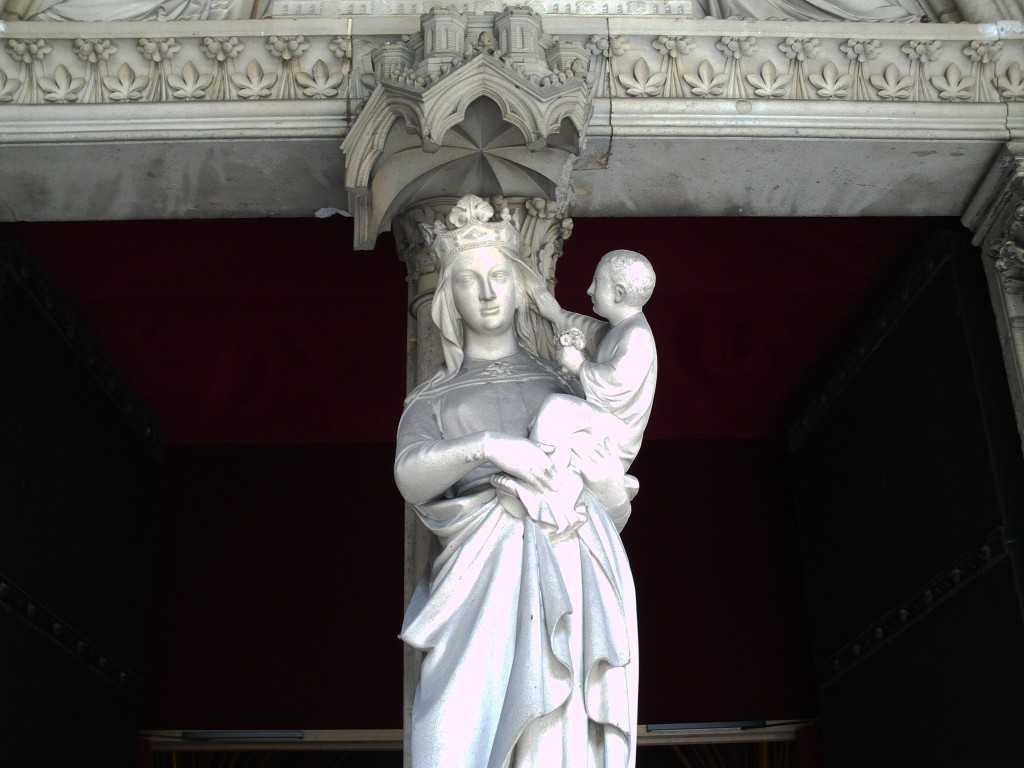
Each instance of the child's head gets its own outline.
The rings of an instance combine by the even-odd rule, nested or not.
[[[621,285],[625,292],[625,303],[638,309],[644,306],[650,298],[654,290],[656,278],[653,268],[648,259],[641,254],[634,251],[621,249],[609,252],[602,257],[597,268],[596,273],[604,271],[613,285]]]

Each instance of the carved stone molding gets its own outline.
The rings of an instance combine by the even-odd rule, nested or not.
[[[851,24],[791,23],[708,20],[680,24],[676,34],[666,35],[647,19],[611,19],[608,35],[593,35],[587,43],[593,69],[607,75],[598,82],[599,93],[640,98],[744,99],[822,101],[862,101],[976,103],[1024,100],[1024,75],[1020,25],[951,25],[856,23]]]
[[[266,37],[243,34],[253,28],[244,22],[233,35],[231,25],[220,24],[227,34],[218,34],[216,27],[202,35],[203,23],[153,24],[53,24],[15,23],[8,25],[0,58],[0,104],[88,105],[105,103],[125,105],[160,102],[295,100],[361,97],[364,93],[353,75],[351,38],[341,35],[272,34]]]
[[[130,104],[161,102],[362,99],[368,95],[366,80],[427,91],[441,73],[464,67],[466,58],[487,51],[531,80],[567,71],[574,58],[592,74],[597,97],[651,98],[975,103],[1024,102],[1024,31],[1020,24],[914,24],[751,21],[648,16],[544,16],[511,7],[497,14],[465,14],[445,9],[427,13],[424,29],[410,28],[409,17],[212,22],[60,23],[11,22],[3,31],[0,58],[0,104],[81,105],[99,103]],[[527,26],[536,27],[538,51],[510,51],[492,25],[503,21],[518,34]],[[447,48],[434,45],[433,28],[450,37]],[[492,38],[490,51],[478,38],[483,32]]]
[[[974,231],[974,242],[982,248],[1001,342],[1019,431],[1024,445],[1024,144],[1011,142],[997,159],[964,215],[963,223]]]
[[[896,640],[938,609],[950,599],[987,574],[1008,557],[1003,536],[998,529],[989,535],[935,575],[932,579],[884,614],[878,617],[841,648],[817,667],[816,674],[819,688],[823,689],[837,682],[891,642]]]

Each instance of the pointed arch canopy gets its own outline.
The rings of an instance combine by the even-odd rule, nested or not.
[[[346,184],[350,197],[350,210],[356,219],[355,248],[372,249],[378,234],[388,228],[395,201],[405,197],[401,176],[411,183],[423,179],[452,160],[452,154],[464,158],[467,152],[477,152],[487,168],[520,169],[519,173],[497,172],[493,179],[505,196],[537,194],[517,187],[514,179],[528,179],[530,184],[555,189],[567,163],[580,154],[592,112],[591,87],[582,75],[546,78],[528,77],[511,64],[487,52],[478,53],[428,85],[422,86],[411,80],[381,79],[341,147],[346,159]],[[491,133],[507,138],[511,127],[517,136],[516,142],[501,141],[501,147],[467,146],[466,138]],[[385,189],[375,190],[378,174],[386,165],[389,169]],[[384,155],[398,150],[404,154],[400,168]],[[398,139],[400,118],[409,140]],[[483,98],[493,109],[479,107]]]

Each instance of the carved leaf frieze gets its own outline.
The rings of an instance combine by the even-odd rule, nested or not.
[[[820,73],[810,74],[809,80],[819,98],[827,100],[844,99],[848,97],[853,78],[850,74],[840,74],[838,68],[834,62],[830,61],[825,64]]]
[[[12,101],[21,84],[19,79],[8,77],[4,71],[0,68],[0,103],[8,103]]]
[[[766,61],[762,66],[759,73],[747,75],[747,80],[753,88],[756,96],[767,99],[780,98],[785,96],[791,80],[790,74],[781,74],[777,72],[774,64],[770,61]]]
[[[882,75],[871,75],[870,82],[881,99],[890,101],[909,100],[911,96],[915,78],[911,76],[903,76],[899,69],[894,63],[889,63]]]
[[[46,101],[64,104],[76,101],[79,93],[85,83],[84,78],[73,77],[62,63],[57,68],[52,78],[40,78],[39,85],[44,92]]]
[[[938,91],[940,99],[951,102],[962,101],[968,101],[971,97],[976,78],[962,75],[960,68],[955,64],[950,64],[943,75],[931,78],[932,83]]]
[[[149,83],[149,77],[136,75],[135,71],[129,64],[125,63],[119,69],[116,77],[103,77],[103,83],[111,100],[124,103],[142,100],[144,91]]]
[[[193,63],[189,61],[185,65],[180,75],[170,74],[167,79],[173,98],[185,101],[191,101],[204,98],[213,80],[213,75],[209,73],[200,73]]]
[[[812,92],[806,68],[806,63],[820,55],[820,44],[817,38],[800,38],[788,37],[782,42],[778,44],[778,48],[789,60],[788,72],[790,85],[788,96],[793,99],[807,99],[812,98]]]
[[[667,76],[665,72],[658,72],[652,73],[646,59],[640,57],[634,65],[632,75],[621,74],[617,77],[625,87],[628,95],[641,97],[661,95]]]
[[[864,25],[871,34],[856,36],[856,24],[837,24],[833,35],[821,24],[807,25],[814,33],[801,35],[798,22],[776,27],[766,22],[755,27],[743,20],[675,20],[672,34],[611,34],[600,17],[581,19],[578,32],[537,37],[549,60],[530,60],[502,51],[498,33],[482,32],[480,22],[439,28],[452,49],[439,49],[428,67],[417,63],[425,41],[420,33],[355,35],[324,34],[208,35],[141,36],[133,39],[97,34],[95,24],[75,37],[76,24],[46,24],[46,38],[34,32],[39,25],[15,22],[4,41],[0,104],[60,104],[66,108],[95,103],[137,103],[258,99],[281,100],[364,99],[383,78],[423,90],[462,66],[469,56],[491,55],[532,82],[548,88],[585,73],[596,98],[824,100],[955,103],[1024,102],[1024,35],[1003,35],[997,39],[979,39],[979,26],[915,24]],[[133,75],[131,84],[120,80],[125,65]],[[130,87],[143,77],[147,82],[142,89]],[[267,79],[275,80],[265,95]]]
[[[1024,70],[1019,62],[1013,62],[1008,68],[1006,72],[997,79],[997,82],[1001,98],[1006,101],[1024,101]]]
[[[617,38],[620,53],[612,60],[607,45],[592,37],[586,48],[591,54],[591,71],[603,75],[613,60],[620,71],[610,82],[618,81],[622,89],[612,94],[627,97],[884,101],[899,102],[980,103],[1024,100],[1024,40],[934,40],[909,36],[904,40],[823,36],[774,38],[743,35],[702,36],[694,33],[681,37]],[[660,72],[666,75],[665,82],[640,88],[637,69],[651,71],[649,50],[661,57]],[[909,32],[920,30],[923,25],[906,25]]]
[[[301,35],[246,39],[235,36],[182,38],[144,37],[132,40],[78,38],[72,39],[7,39],[3,49],[18,66],[17,75],[0,69],[0,103],[33,104],[151,103],[167,101],[225,101],[237,99],[277,99],[282,100],[343,98],[354,97],[352,41],[335,34],[311,41]],[[303,57],[313,48],[318,56]]]
[[[713,98],[722,96],[725,90],[726,76],[724,72],[716,73],[710,62],[706,58],[698,67],[695,74],[684,74],[684,79],[691,88],[694,95],[701,98]]]

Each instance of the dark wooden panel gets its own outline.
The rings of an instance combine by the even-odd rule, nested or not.
[[[971,582],[960,593],[923,617],[885,648],[824,688],[822,698],[823,735],[829,768],[932,766],[984,766],[988,768],[1018,768],[1024,755],[1024,698],[1020,689],[1024,676],[1024,632],[1016,606],[1017,595],[1010,563],[1005,558],[989,572]]]
[[[790,431],[791,463],[828,766],[891,765],[1019,765],[1024,758],[1024,741],[1014,724],[1024,720],[1024,634],[1015,543],[1024,501],[1024,467],[979,254],[958,234],[935,238]]]
[[[88,764],[95,760],[111,765],[129,765],[135,749],[138,710],[145,674],[154,559],[156,506],[161,463],[161,444],[158,430],[27,253],[14,243],[0,244],[0,615],[4,624],[0,630],[0,754],[19,756],[19,765],[52,765],[59,758]]]

